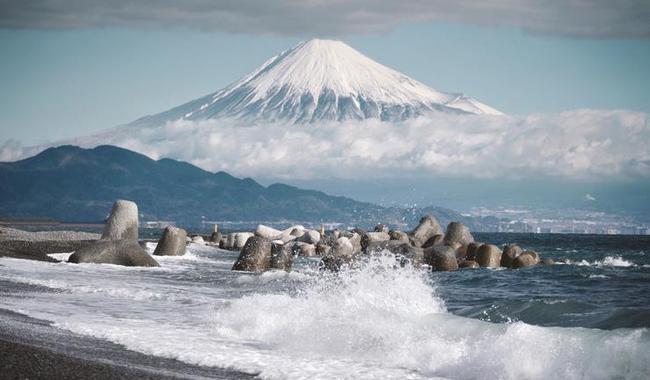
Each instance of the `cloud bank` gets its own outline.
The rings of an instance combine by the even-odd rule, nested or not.
[[[120,0],[107,1],[101,0],[0,0],[0,27],[38,29],[71,29],[105,27],[167,28],[172,26],[240,33],[260,33],[299,36],[335,36],[386,31],[403,22],[422,21],[460,22],[469,24],[516,27],[532,33],[553,34],[588,37],[650,37],[650,3],[646,0],[574,0],[552,1],[524,0],[455,0],[415,0],[406,2],[383,0],[321,0],[299,1],[280,0],[272,1],[244,0],[235,1],[221,0],[142,0],[138,1]]]
[[[647,114],[628,111],[575,110],[551,115],[509,116],[486,116],[435,114],[401,123],[385,123],[377,120],[321,125],[243,125],[239,122],[220,120],[198,122],[178,121],[157,127],[121,127],[102,134],[76,139],[67,143],[88,147],[104,144],[112,144],[140,152],[154,158],[168,157],[188,161],[209,171],[226,171],[235,175],[283,179],[346,178],[384,178],[454,176],[481,178],[532,178],[549,177],[579,179],[601,179],[650,178],[650,128]],[[13,141],[0,148],[0,159],[11,160],[34,154],[45,147],[21,148]]]

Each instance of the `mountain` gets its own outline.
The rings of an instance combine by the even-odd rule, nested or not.
[[[144,117],[133,122],[132,125],[161,125],[166,122],[181,119],[196,121],[219,118],[230,118],[251,121],[306,123],[330,121],[359,120],[373,118],[389,121],[398,121],[421,115],[434,110],[455,113],[486,114],[499,115],[499,111],[463,94],[448,94],[433,89],[405,75],[383,65],[365,56],[341,41],[313,39],[302,43],[273,57],[249,74],[226,88],[158,114]]]
[[[227,221],[288,221],[309,223],[334,222],[369,226],[381,221],[396,224],[414,222],[421,214],[395,208],[387,208],[338,196],[330,196],[319,191],[305,190],[282,184],[274,184],[266,187],[249,178],[240,179],[223,172],[210,173],[188,163],[169,159],[152,160],[146,156],[124,149],[106,145],[87,150],[71,145],[47,149],[35,156],[20,161],[0,163],[0,218],[51,218],[63,221],[92,222],[103,221],[115,199],[128,199],[137,202],[143,220],[169,220],[188,226],[200,224],[201,219]],[[463,220],[478,229],[482,227],[452,211],[440,208],[426,211],[434,212],[444,222],[451,220]]]

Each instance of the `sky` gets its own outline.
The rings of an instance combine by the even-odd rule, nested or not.
[[[339,38],[366,55],[441,91],[463,92],[510,115],[555,114],[580,108],[650,112],[650,6],[645,1],[622,1],[611,7],[607,1],[540,2],[511,0],[471,2],[414,1],[397,8],[394,2],[373,1],[295,2],[282,1],[270,2],[184,1],[180,7],[173,2],[112,2],[109,8],[100,1],[77,2],[60,0],[21,2],[0,0],[0,141],[15,140],[27,146],[92,134],[128,122],[144,115],[156,113],[217,90],[240,78],[275,54],[311,37]]]

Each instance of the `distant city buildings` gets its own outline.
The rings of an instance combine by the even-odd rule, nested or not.
[[[559,210],[534,210],[511,208],[490,209],[484,208],[476,208],[469,213],[473,216],[480,217],[495,217],[501,219],[496,226],[495,232],[528,233],[562,233],[585,234],[603,234],[616,235],[620,234],[633,235],[650,235],[650,224],[638,222],[631,218],[623,216],[588,210],[567,209]]]
[[[165,228],[169,226],[175,226],[175,222],[171,221],[146,221],[140,223],[141,227],[146,228],[161,228],[159,229]]]

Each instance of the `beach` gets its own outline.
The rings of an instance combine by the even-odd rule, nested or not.
[[[127,349],[123,346],[99,339],[72,333],[52,326],[50,322],[29,317],[0,307],[0,355],[2,359],[0,366],[0,379],[50,379],[54,378],[77,379],[214,379],[247,379],[256,377],[240,372],[211,367],[192,365],[176,360],[147,355]],[[18,284],[0,280],[0,296],[5,297],[29,297],[30,292],[49,292],[47,288],[31,285]]]

